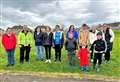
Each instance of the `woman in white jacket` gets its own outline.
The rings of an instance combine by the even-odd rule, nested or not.
[[[102,29],[102,30],[104,34],[104,40],[105,40],[107,45],[107,49],[105,55],[105,59],[106,63],[109,63],[110,59],[110,51],[112,51],[113,43],[115,37],[114,33],[110,27],[109,25],[105,24],[103,24]]]
[[[89,36],[89,41],[91,46],[96,39],[97,41],[97,36],[96,36],[98,32],[96,28],[97,27],[93,25],[90,31]],[[93,61],[93,53],[94,47],[92,47],[90,48],[91,52],[90,57],[92,63]]]

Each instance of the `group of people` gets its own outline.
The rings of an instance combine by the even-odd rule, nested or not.
[[[93,68],[97,70],[98,71],[100,71],[100,66],[102,62],[102,55],[105,54],[104,57],[105,62],[108,63],[110,62],[110,52],[112,49],[112,47],[114,39],[115,36],[113,31],[112,30],[109,25],[105,24],[104,23],[101,27],[100,25],[100,29],[97,29],[96,26],[92,26],[91,29],[87,24],[83,24],[78,32],[77,30],[76,30],[74,25],[70,25],[70,26],[67,32],[61,31],[61,29],[60,25],[56,25],[54,31],[53,29],[52,31],[50,26],[38,26],[36,27],[34,32],[32,34],[25,24],[23,27],[23,28],[18,34],[17,39],[16,36],[12,30],[11,28],[8,28],[4,34],[2,36],[2,43],[8,55],[8,62],[7,66],[13,66],[14,64],[14,53],[16,46],[16,44],[19,45],[20,51],[20,64],[23,64],[25,60],[28,64],[30,62],[29,57],[31,49],[32,48],[34,43],[35,43],[36,51],[36,61],[40,61],[38,60],[44,61],[45,59],[45,63],[51,63],[51,49],[53,48],[55,51],[55,58],[54,62],[60,62],[62,61],[61,57],[62,55],[61,51],[64,46],[66,51],[67,51],[68,61],[68,62],[70,66],[74,66],[76,65],[75,58],[78,58],[80,61],[80,70],[83,71],[89,71],[89,53],[90,55],[90,61],[93,62]],[[33,44],[33,40],[34,38],[34,42]],[[98,65],[97,63],[98,60]]]

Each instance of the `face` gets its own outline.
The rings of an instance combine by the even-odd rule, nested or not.
[[[56,28],[55,26],[56,31],[60,31],[60,27],[56,25]]]
[[[69,38],[72,39],[73,38],[73,34],[71,33],[69,33]]]
[[[103,29],[105,32],[108,26],[107,25],[103,25],[102,29]]]
[[[83,28],[83,30],[87,30],[88,28],[89,27],[85,26],[81,28]]]
[[[70,31],[74,31],[74,26],[72,25],[70,29]]]
[[[102,37],[101,35],[97,35],[97,38],[98,40],[103,38]]]
[[[41,31],[44,32],[46,31],[45,28],[41,28]]]
[[[94,26],[92,26],[92,31],[95,31],[96,29],[96,27]]]
[[[12,33],[11,30],[12,29],[8,29],[6,33],[8,34],[8,35]]]
[[[46,29],[47,32],[50,32],[50,28],[48,26]]]
[[[40,32],[40,28],[37,28],[37,32]]]
[[[27,27],[23,27],[24,32],[27,32],[28,31]]]

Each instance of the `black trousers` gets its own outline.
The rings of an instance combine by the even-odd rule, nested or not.
[[[58,58],[60,62],[61,60],[61,45],[55,45],[55,60],[58,60]]]
[[[105,60],[109,61],[110,59],[110,50],[107,50],[105,54]]]
[[[20,47],[20,63],[24,63],[23,62],[25,58],[26,62],[29,62],[29,55],[31,47],[29,46],[25,46],[22,45],[21,49]]]
[[[92,45],[90,49],[91,50],[90,59],[93,59],[93,55],[94,51],[93,53],[94,47]]]
[[[45,47],[46,59],[48,59],[46,60],[51,59],[51,47],[52,46],[48,45],[43,46]]]
[[[94,60],[93,64],[96,65],[98,59],[98,65],[101,65],[102,61],[102,53],[94,53]]]

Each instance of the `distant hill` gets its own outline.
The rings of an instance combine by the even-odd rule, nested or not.
[[[114,23],[109,23],[109,24],[112,28],[113,29],[120,29],[120,22],[116,22]]]

